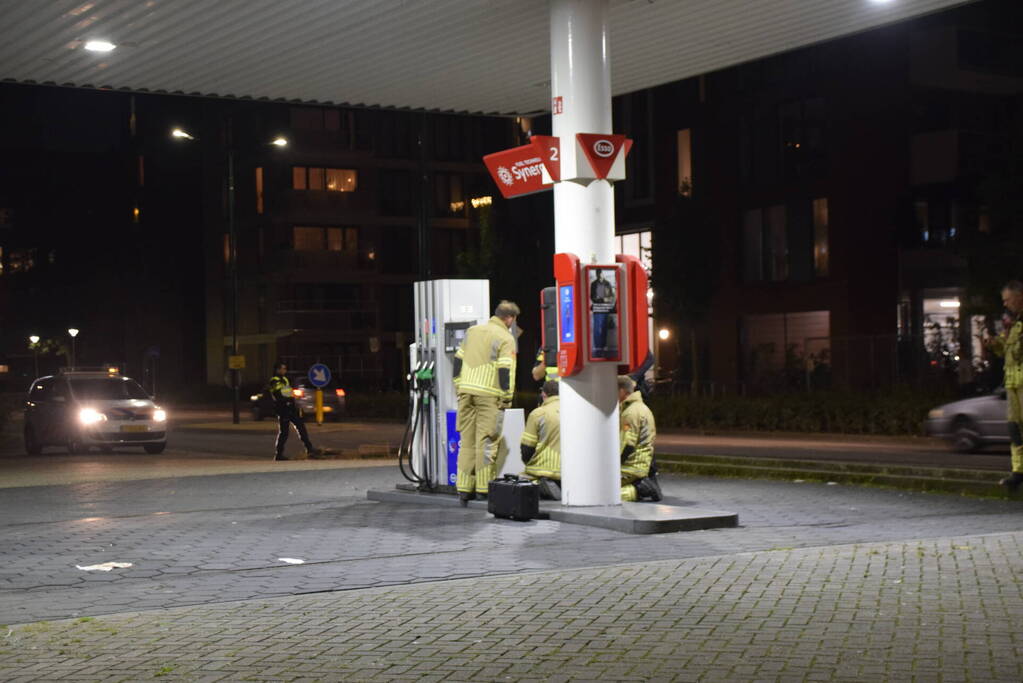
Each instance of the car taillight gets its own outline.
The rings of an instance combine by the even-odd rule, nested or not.
[[[337,388],[335,394],[339,397],[345,397],[345,390],[342,388]]]
[[[304,390],[302,389],[294,389],[292,393],[294,398],[302,398],[304,395]]]

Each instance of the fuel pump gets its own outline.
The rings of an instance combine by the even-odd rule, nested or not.
[[[456,428],[457,398],[453,383],[453,357],[470,326],[487,321],[489,314],[489,280],[433,280],[414,283],[415,342],[410,345],[409,418],[399,452],[399,462],[403,475],[420,490],[453,490],[457,469],[458,434]]]

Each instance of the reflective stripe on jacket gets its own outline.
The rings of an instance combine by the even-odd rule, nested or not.
[[[560,480],[560,405],[558,396],[551,396],[546,398],[543,404],[529,414],[521,440],[521,445],[537,448],[525,468],[525,473],[534,477],[545,477]]]
[[[1018,318],[1007,332],[994,338],[991,345],[991,349],[995,354],[1004,358],[1004,385],[1006,389],[1023,387],[1023,320]]]
[[[560,381],[560,376],[558,372],[558,367],[556,366],[544,366],[545,372],[544,381]],[[542,347],[537,354],[535,365],[543,364],[545,359]]]
[[[485,323],[470,327],[463,342],[456,352],[456,357],[462,360],[461,374],[455,380],[457,392],[482,396],[494,396],[510,401],[514,391],[515,365],[515,342],[508,328],[498,317],[494,316]],[[498,371],[506,367],[509,371],[509,387],[507,391],[501,389],[498,378]]]
[[[620,437],[622,450],[631,445],[635,449],[622,464],[622,473],[644,478],[648,475],[653,456],[653,449],[656,436],[656,428],[653,414],[643,401],[640,392],[635,391],[626,398],[621,407],[620,424]]]

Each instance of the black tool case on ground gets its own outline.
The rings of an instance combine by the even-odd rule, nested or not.
[[[539,488],[536,483],[531,480],[519,477],[513,474],[507,474],[501,479],[496,479],[489,482],[488,491],[488,512],[499,518],[508,518],[521,521],[526,521],[535,518],[539,515]]]

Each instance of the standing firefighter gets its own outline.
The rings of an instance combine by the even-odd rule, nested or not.
[[[656,434],[656,428],[653,414],[643,401],[641,393],[637,391],[635,382],[631,377],[623,375],[618,377],[618,383],[620,407],[620,437],[622,450],[621,455],[621,500],[626,502],[647,499],[658,501],[662,498],[661,490],[655,474],[651,474]]]
[[[274,374],[269,381],[267,389],[273,399],[276,413],[279,423],[279,429],[276,441],[276,453],[275,460],[289,460],[284,454],[284,450],[289,434],[290,425],[294,425],[309,455],[314,454],[315,450],[310,440],[303,420],[295,403],[291,386],[287,376],[287,365],[281,361],[274,365]]]
[[[457,426],[460,433],[456,486],[461,504],[466,507],[468,501],[478,497],[485,498],[489,482],[500,470],[507,452],[507,446],[502,436],[504,408],[510,407],[514,388],[515,362],[515,339],[510,331],[521,311],[514,302],[502,301],[488,322],[470,327],[455,356],[453,376],[458,397]]]
[[[1004,385],[1006,390],[1008,427],[1011,443],[1011,474],[999,482],[1011,491],[1015,491],[1023,481],[1023,432],[1020,427],[1023,422],[1023,361],[1023,306],[1023,282],[1012,280],[1004,286],[1001,293],[1003,304],[1010,314],[1012,323],[1008,330],[990,341],[991,348],[996,354],[1004,357]]]
[[[524,474],[528,478],[538,480],[541,497],[552,500],[560,500],[560,424],[559,381],[548,380],[543,386],[541,393],[542,405],[531,411],[526,422],[520,445],[521,455],[525,467]]]

